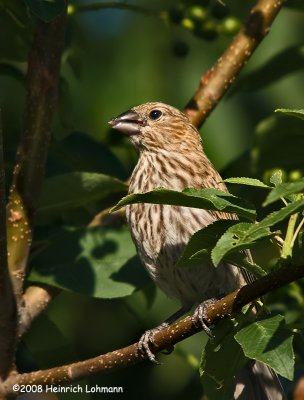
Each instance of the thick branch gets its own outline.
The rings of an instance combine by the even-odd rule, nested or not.
[[[271,24],[286,0],[259,0],[251,11],[249,19],[235,37],[230,45],[221,57],[217,61],[215,65],[204,74],[201,78],[199,87],[192,98],[187,105],[184,111],[196,127],[200,127],[211,112],[230,87],[233,82],[253,53],[270,29]]]
[[[8,260],[17,302],[20,303],[30,247],[32,239],[33,217],[43,178],[51,132],[51,127],[56,105],[60,62],[64,39],[66,12],[49,23],[38,21],[36,32],[29,59],[27,79],[27,96],[24,119],[24,125],[20,143],[18,148],[17,157],[12,186],[11,185],[8,209]]]
[[[0,339],[0,380],[6,378],[13,364],[15,348],[16,348],[16,331],[17,327],[16,310],[15,298],[14,296],[8,268],[7,257],[6,224],[6,203],[5,180],[5,169],[3,155],[3,143],[2,128],[1,111],[0,113]]]
[[[127,347],[90,359],[72,364],[45,370],[11,376],[0,386],[0,394],[11,395],[13,384],[61,384],[74,382],[90,375],[98,373],[103,374],[115,371],[124,367],[143,361],[147,358],[138,351],[137,342]],[[304,265],[299,266],[287,265],[286,266],[258,280],[235,291],[208,308],[207,315],[209,325],[213,324],[218,320],[228,316],[237,311],[243,306],[252,302],[271,291],[300,278],[304,278]],[[151,350],[156,353],[174,345],[201,330],[193,325],[191,317],[189,316],[154,335],[154,340],[155,344]]]

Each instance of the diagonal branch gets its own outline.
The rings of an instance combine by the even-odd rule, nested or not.
[[[6,202],[5,179],[5,169],[3,155],[3,141],[2,128],[1,111],[0,113],[0,339],[0,380],[6,378],[13,364],[16,345],[16,332],[17,328],[16,309],[15,299],[9,273],[7,259],[6,223]]]
[[[259,0],[256,5],[252,8],[249,18],[222,56],[217,61],[201,78],[199,86],[194,95],[186,106],[184,111],[196,127],[200,127],[230,87],[253,53],[269,31],[273,21],[285,2],[285,0]]]
[[[0,387],[0,394],[10,395],[13,391],[13,384],[24,385],[29,384],[54,385],[71,383],[91,375],[98,374],[106,374],[145,360],[146,358],[142,353],[138,351],[138,342],[127,347],[93,358],[83,361],[50,369],[15,375],[8,378]],[[252,302],[265,295],[272,290],[279,288],[293,281],[304,277],[304,265],[295,266],[289,264],[273,272],[231,293],[211,306],[207,309],[208,325],[212,325],[220,319],[226,317],[239,310],[244,306]],[[151,348],[154,353],[159,352],[173,345],[198,332],[200,329],[193,325],[191,317],[189,316],[155,334],[154,339],[155,344]]]
[[[29,59],[27,78],[27,95],[24,118],[24,125],[18,150],[12,185],[10,190],[7,225],[8,233],[8,261],[17,303],[21,305],[24,280],[32,238],[34,212],[40,191],[43,178],[51,132],[51,126],[56,106],[60,63],[64,40],[66,13],[64,13],[49,23],[38,21],[35,35]]]

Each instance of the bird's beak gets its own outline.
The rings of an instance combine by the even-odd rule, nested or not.
[[[132,135],[140,133],[140,130],[143,125],[144,127],[144,122],[139,115],[139,114],[132,110],[130,110],[110,120],[109,123],[113,129],[115,129],[123,133],[128,135]]]

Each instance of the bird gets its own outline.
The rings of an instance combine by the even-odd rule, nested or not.
[[[253,277],[245,271],[230,264],[222,262],[216,269],[210,261],[186,268],[178,268],[176,264],[192,235],[199,230],[218,220],[236,218],[223,212],[171,205],[142,203],[126,205],[126,218],[132,238],[142,263],[155,283],[167,296],[178,300],[181,305],[180,309],[159,326],[145,332],[139,340],[138,348],[146,354],[151,361],[156,361],[149,347],[149,342],[153,342],[153,335],[179,318],[193,307],[197,306],[193,316],[193,321],[196,325],[200,322],[206,333],[212,335],[204,320],[205,305],[252,281]],[[140,156],[129,182],[129,194],[147,192],[160,187],[177,191],[187,188],[215,188],[227,191],[225,184],[204,151],[202,139],[198,131],[183,112],[172,106],[159,102],[149,102],[134,107],[108,121],[112,128],[128,136]],[[279,400],[285,398],[277,375],[266,365],[253,360],[239,373],[234,394],[235,399],[241,398]]]

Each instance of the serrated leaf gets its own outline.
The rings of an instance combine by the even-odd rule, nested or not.
[[[251,248],[260,240],[274,235],[268,227],[258,227],[258,224],[244,223],[240,223],[233,226],[226,231],[218,241],[211,253],[211,258],[214,265],[218,266],[225,256],[232,252]]]
[[[118,229],[102,227],[93,228],[80,229],[70,232],[65,232],[56,236],[48,247],[32,258],[31,263],[31,271],[28,280],[32,282],[41,282],[49,285],[99,298],[115,298],[127,296],[149,283],[149,278],[136,255],[136,251],[127,228],[123,227]]]
[[[249,358],[263,362],[269,366],[280,375],[290,380],[293,380],[294,370],[294,355],[292,345],[293,336],[291,331],[286,327],[283,316],[277,315],[262,320],[251,323],[250,325],[240,330],[235,336],[236,341],[241,345],[245,355]]]
[[[294,194],[299,193],[304,191],[304,178],[303,178],[295,182],[292,182],[282,183],[274,188],[268,195],[266,199],[263,204],[263,206],[266,206],[284,197]]]
[[[117,205],[113,207],[112,211],[115,211],[128,204],[141,203],[165,204],[212,210],[222,211],[228,213],[235,213],[250,220],[255,220],[256,212],[253,206],[244,200],[226,192],[224,192],[218,189],[196,189],[188,188],[180,192],[162,188],[159,188],[152,191],[143,193],[137,193],[129,195],[120,200]]]
[[[192,265],[196,265],[200,262],[205,261],[210,261],[210,256],[211,250],[215,245],[218,240],[222,235],[229,227],[240,222],[237,220],[220,220],[215,222],[196,232],[191,238],[183,252],[177,264],[178,267],[188,266]]]
[[[269,228],[273,226],[287,218],[291,215],[303,209],[304,209],[304,199],[291,203],[285,207],[278,211],[276,211],[270,214],[261,221],[256,223],[239,223],[229,228],[218,241],[211,253],[211,257],[214,264],[216,266],[220,263],[223,258],[229,254],[239,250],[251,248],[260,240],[273,236],[276,232],[271,232]]]
[[[57,16],[62,13],[65,8],[66,4],[66,0],[25,0],[25,1],[32,13],[45,22],[49,22]]]
[[[282,109],[276,109],[275,112],[277,113],[281,113],[285,115],[298,118],[304,120],[304,109],[286,109],[280,108]]]
[[[122,193],[127,191],[127,185],[119,180],[109,176],[97,173],[77,172],[73,172],[54,176],[45,180],[43,185],[39,203],[37,210],[37,219],[39,223],[46,222],[54,217],[58,217],[61,213],[68,209],[69,210],[103,199],[113,193]]]
[[[260,266],[253,262],[250,262],[244,252],[235,252],[224,257],[223,261],[224,261],[235,266],[242,268],[249,272],[254,276],[258,278],[267,275],[267,272]]]
[[[253,178],[245,177],[231,177],[233,178],[228,178],[224,180],[224,182],[229,183],[245,185],[263,188],[270,189],[272,188],[261,181],[257,179]]]

